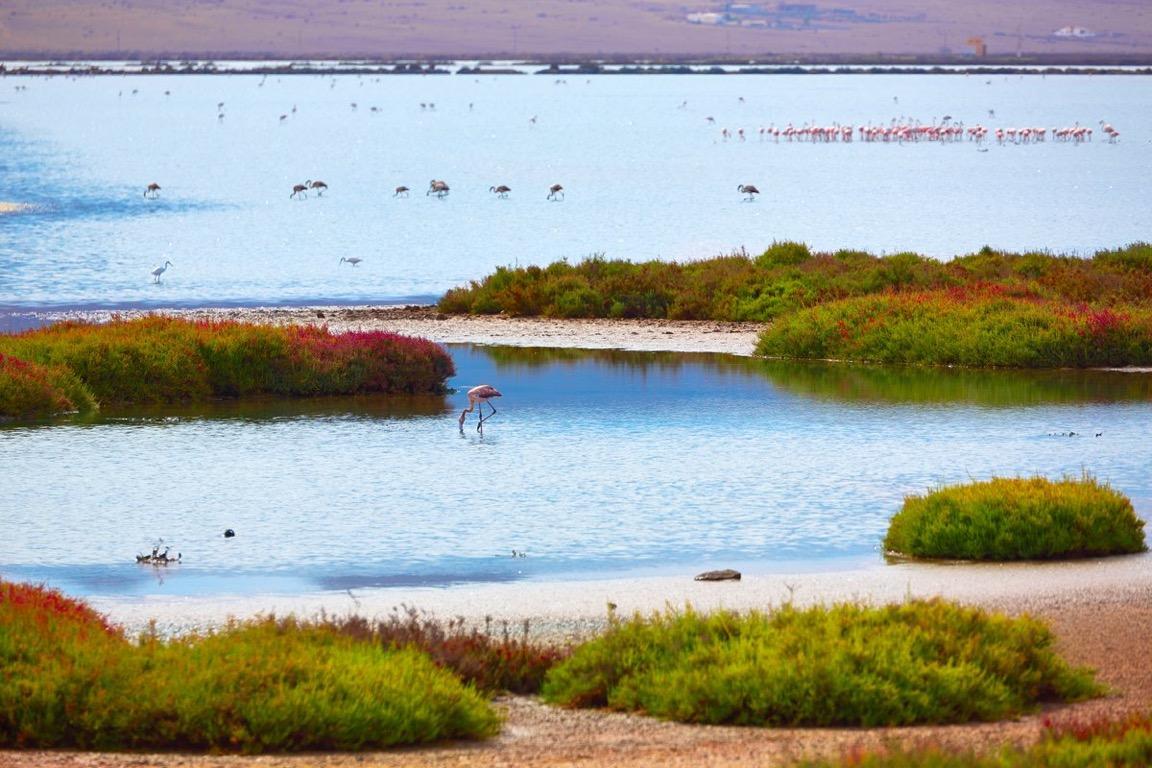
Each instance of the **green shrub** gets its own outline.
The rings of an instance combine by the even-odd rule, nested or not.
[[[0,420],[7,418],[41,418],[61,413],[76,411],[85,412],[95,408],[95,401],[90,391],[73,375],[65,368],[60,366],[43,366],[0,353]]]
[[[444,623],[408,607],[403,613],[395,611],[385,619],[372,622],[360,617],[327,619],[326,624],[339,633],[392,648],[411,647],[425,652],[440,666],[450,670],[465,682],[484,692],[538,693],[548,670],[567,655],[565,649],[552,645],[534,643],[529,640],[529,628],[526,620],[519,636],[513,634],[505,622],[499,634],[493,633],[490,620],[482,629],[467,626],[462,618]]]
[[[922,496],[907,496],[901,511],[892,518],[884,543],[885,550],[918,557],[999,560],[1074,558],[1145,551],[1144,522],[1137,518],[1130,501],[1116,490],[1087,476],[1080,480],[1066,479],[1054,482],[1041,477],[1001,478],[941,488]]]
[[[572,706],[605,706],[689,722],[758,725],[869,726],[992,720],[1013,716],[1043,701],[1080,699],[1100,692],[1088,672],[1071,669],[1051,651],[1052,636],[1044,624],[1029,618],[1014,619],[934,599],[878,608],[848,604],[802,610],[787,606],[770,614],[669,612],[614,623],[605,635],[576,648],[572,656],[549,672],[542,692],[547,701]]]
[[[192,322],[158,315],[131,321],[118,320],[103,324],[65,323],[18,335],[0,335],[0,351],[39,368],[30,368],[36,380],[56,384],[62,399],[56,397],[52,410],[89,409],[98,401],[109,404],[193,401],[216,397],[238,397],[267,394],[289,396],[382,393],[443,393],[446,379],[455,373],[451,359],[440,346],[426,340],[379,332],[330,333],[324,328],[305,326],[278,327],[229,322]],[[8,371],[12,366],[0,362],[0,407],[10,400],[12,410],[0,409],[0,417],[20,414],[16,396],[5,399],[3,392],[16,386],[5,382],[20,381],[24,390],[33,389],[26,374],[22,380]]]
[[[82,604],[44,589],[0,583],[0,734],[0,746],[28,748],[71,747],[87,749],[208,749],[251,752],[373,748],[451,738],[489,737],[499,729],[499,718],[481,697],[416,649],[387,649],[344,636],[327,626],[272,618],[232,626],[219,633],[166,642],[150,635],[133,645]]]
[[[1091,259],[1041,253],[1009,254],[988,248],[944,262],[907,252],[878,258],[862,251],[841,250],[831,254],[814,254],[801,242],[776,242],[754,260],[744,252],[684,263],[656,261],[637,263],[595,256],[574,265],[562,260],[546,267],[500,268],[486,278],[447,292],[438,305],[443,312],[496,313],[582,317],[643,317],[689,319],[766,321],[808,307],[842,299],[892,292],[923,291],[962,287],[977,291],[989,284],[1011,295],[1026,295],[1062,304],[1089,303],[1096,311],[1152,302],[1152,259],[1148,256],[1150,245],[1138,243],[1116,251],[1102,251]]]
[[[1102,765],[1111,768],[1145,768],[1152,763],[1152,718],[1146,715],[1121,722],[1073,730],[1053,729],[1038,743],[1026,749],[1010,746],[990,755],[980,755],[970,752],[947,751],[933,747],[917,750],[894,750],[857,754],[846,760],[841,760],[800,763],[807,768],[836,768],[841,765],[856,768],[1097,768]]]
[[[1142,242],[1137,242],[1120,249],[1098,251],[1092,259],[1097,263],[1115,268],[1148,272],[1152,270],[1152,243]]]
[[[812,255],[806,244],[788,241],[775,242],[756,259],[756,266],[764,268],[768,268],[776,266],[792,266],[800,264],[810,259]]]
[[[781,317],[761,334],[757,347],[758,354],[776,357],[849,360],[903,364],[961,365],[976,367],[1080,367],[1152,364],[1152,309],[1133,306],[1115,310],[1048,300],[991,286],[978,288],[878,294],[827,303]]]

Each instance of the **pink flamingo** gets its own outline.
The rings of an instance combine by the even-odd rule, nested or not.
[[[459,420],[459,425],[462,431],[466,415],[471,412],[479,404],[480,406],[479,421],[477,431],[481,431],[484,419],[482,408],[483,403],[487,403],[492,411],[488,418],[495,414],[496,410],[491,402],[491,398],[503,396],[492,385],[484,384],[472,388],[467,392],[469,407],[462,411]]]
[[[159,184],[154,182],[148,184],[144,193],[144,197],[157,197],[159,192],[161,188]]]

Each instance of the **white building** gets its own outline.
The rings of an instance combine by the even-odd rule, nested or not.
[[[1096,36],[1096,33],[1086,28],[1077,26],[1066,26],[1052,33],[1054,37],[1071,38],[1090,38]]]

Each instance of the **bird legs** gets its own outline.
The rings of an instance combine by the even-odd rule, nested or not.
[[[496,414],[496,410],[493,404],[489,401],[481,401],[479,409],[479,423],[477,429],[481,431],[485,419],[482,408],[483,404],[487,403],[491,409],[491,414],[487,417],[489,419]]]
[[[478,405],[479,417],[477,431],[482,431],[483,424],[485,420],[483,413],[483,406],[486,402],[493,412],[486,418],[490,419],[497,412],[494,406],[490,401],[484,400],[470,400],[468,408],[463,410],[459,418],[459,426],[461,431],[463,431],[463,427],[467,414],[471,413]]]

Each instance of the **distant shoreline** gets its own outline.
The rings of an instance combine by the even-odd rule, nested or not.
[[[1152,58],[1142,57],[1132,60],[1108,59],[1097,62],[1036,59],[971,59],[910,61],[907,57],[858,61],[748,60],[707,59],[678,61],[628,60],[521,60],[509,61],[437,58],[392,60],[330,59],[280,60],[229,58],[223,63],[210,59],[181,60],[148,58],[68,59],[0,54],[0,76],[207,75],[471,75],[522,75],[569,76],[614,75],[1039,75],[1152,75]]]

